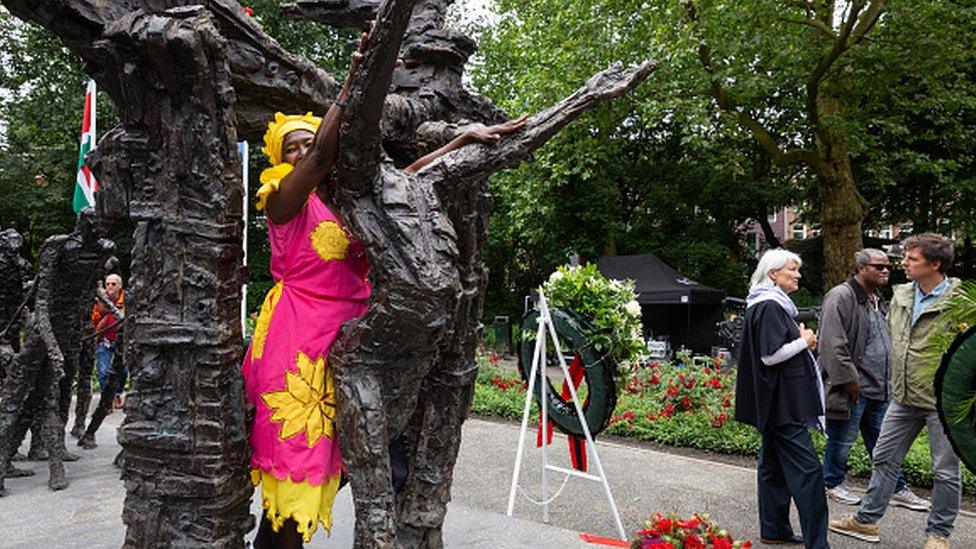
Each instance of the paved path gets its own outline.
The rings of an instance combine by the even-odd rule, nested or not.
[[[520,495],[514,518],[504,517],[519,427],[509,423],[472,419],[465,424],[463,441],[445,526],[446,547],[525,548],[549,548],[598,547],[579,542],[580,531],[605,536],[614,535],[614,527],[600,484],[572,478],[551,506],[551,525],[541,524],[541,511]],[[118,470],[110,463],[119,449],[113,435],[122,414],[114,413],[99,432],[99,449],[83,453],[82,461],[66,464],[71,487],[55,494],[46,488],[47,473],[45,463],[18,464],[39,472],[34,478],[7,480],[7,496],[0,499],[0,547],[28,548],[43,547],[120,547],[125,534],[120,515],[124,493]],[[648,512],[673,510],[683,515],[704,511],[737,535],[758,541],[755,504],[755,469],[661,452],[641,447],[602,442],[598,446],[627,532],[637,530]],[[925,515],[893,507],[881,524],[883,548],[918,548],[923,544]],[[308,547],[335,548],[351,546],[352,504],[348,489],[341,492],[335,507],[336,526],[330,538],[319,532]],[[539,452],[529,444],[520,485],[538,500],[539,474]],[[952,540],[954,548],[976,548],[976,518],[968,514],[959,517]],[[878,547],[830,534],[830,542],[836,549]],[[557,436],[552,452],[554,463],[566,465],[565,440]],[[831,517],[837,517],[853,509],[831,502]],[[563,475],[551,472],[549,484],[554,489],[562,485]]]

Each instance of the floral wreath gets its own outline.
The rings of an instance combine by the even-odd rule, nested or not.
[[[636,364],[641,363],[646,356],[646,344],[642,336],[641,307],[637,300],[634,280],[621,281],[608,279],[599,272],[593,263],[581,267],[562,266],[552,273],[542,288],[551,307],[569,309],[584,318],[592,325],[592,329],[585,329],[586,335],[598,352],[607,354],[616,361],[618,373],[626,373]]]

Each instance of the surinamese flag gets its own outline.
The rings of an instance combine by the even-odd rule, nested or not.
[[[82,129],[77,167],[76,185],[74,190],[73,205],[74,212],[76,213],[87,207],[95,207],[94,193],[98,188],[97,182],[85,163],[86,155],[95,147],[96,125],[96,114],[95,101],[96,85],[93,80],[89,80],[87,84],[82,125]]]

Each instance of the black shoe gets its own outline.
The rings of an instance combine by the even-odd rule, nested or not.
[[[774,539],[760,538],[760,543],[767,545],[803,545],[804,543],[802,536],[794,535],[790,537],[783,539]]]

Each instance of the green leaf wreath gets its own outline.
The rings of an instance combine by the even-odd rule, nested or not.
[[[561,266],[551,274],[543,289],[551,307],[571,310],[589,322],[593,328],[585,332],[588,339],[593,342],[595,349],[601,353],[608,353],[617,363],[618,373],[625,373],[646,357],[646,345],[641,334],[641,312],[633,280],[620,281],[607,279],[599,272],[593,263],[582,267]]]
[[[933,378],[941,363],[943,356],[956,338],[971,326],[976,325],[976,281],[964,281],[954,293],[948,299],[942,313],[947,329],[933,333],[930,337],[931,346],[924,356],[924,365],[921,373]],[[976,404],[976,391],[971,391],[968,397],[957,404],[956,409],[952,410],[948,417],[949,421],[953,423],[960,423],[968,417],[972,417],[971,413]]]

